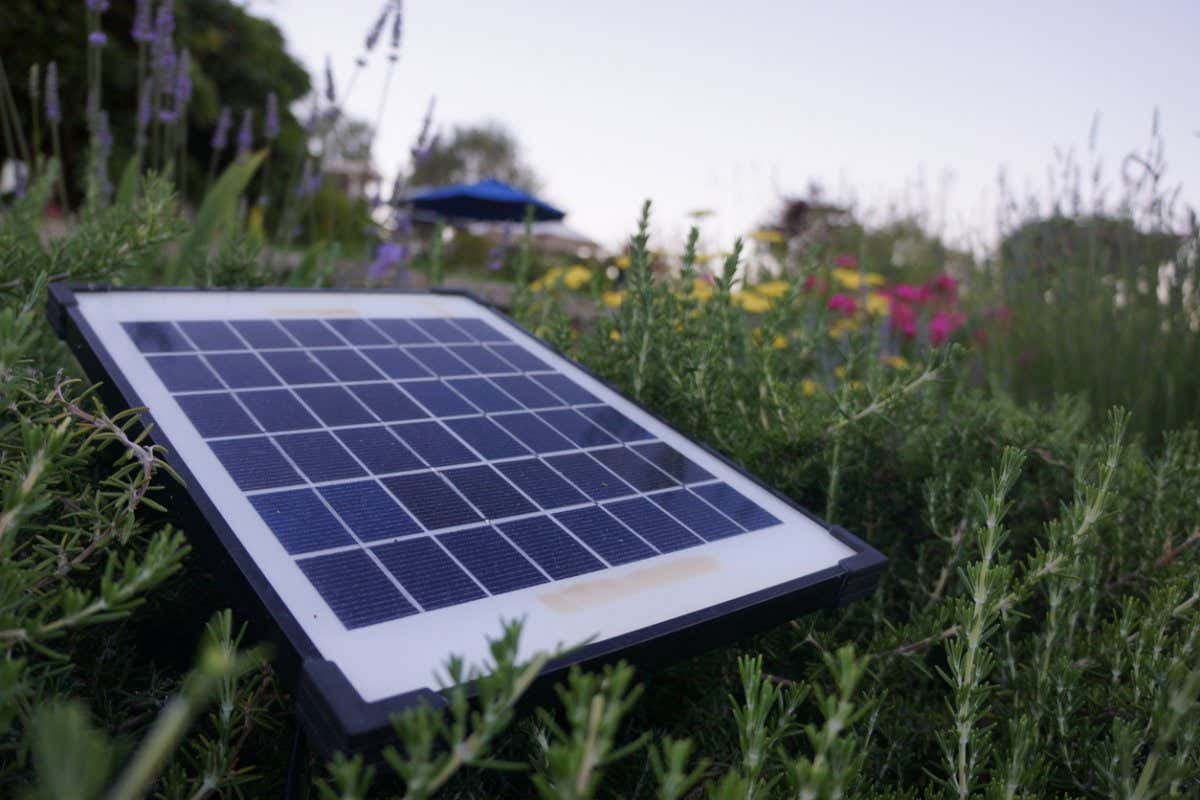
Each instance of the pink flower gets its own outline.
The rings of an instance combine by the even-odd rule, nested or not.
[[[858,259],[856,255],[852,254],[842,254],[835,257],[835,266],[841,268],[846,268],[855,269],[858,265]]]
[[[896,298],[905,302],[912,303],[922,303],[927,299],[928,293],[926,288],[908,284],[897,284],[894,288],[893,293]]]
[[[840,311],[848,315],[854,314],[857,309],[857,304],[854,298],[847,294],[841,293],[836,293],[829,298],[828,307],[831,310]]]
[[[957,294],[957,281],[953,277],[946,273],[940,273],[928,283],[926,288],[935,293],[940,294],[946,297],[955,297]]]
[[[807,292],[814,290],[819,293],[824,293],[827,287],[825,281],[817,279],[814,275],[808,275],[803,284],[803,290]]]
[[[959,312],[946,312],[938,311],[929,322],[929,331],[933,345],[937,345],[942,343],[964,323],[965,317]]]
[[[906,303],[899,302],[894,297],[891,303],[891,317],[892,325],[902,333],[907,338],[914,338],[917,330],[916,325],[916,316],[912,307]]]

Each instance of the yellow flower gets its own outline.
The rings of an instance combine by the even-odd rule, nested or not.
[[[840,365],[835,368],[834,372],[835,376],[841,379],[845,378],[846,374],[846,369],[844,365]]]
[[[764,313],[770,309],[772,304],[771,300],[751,290],[743,290],[733,294],[732,299],[734,303],[750,313]]]
[[[802,394],[806,396],[815,396],[820,390],[820,384],[811,379],[803,379],[800,385]]]
[[[705,280],[701,278],[694,278],[689,292],[684,293],[684,296],[689,297],[703,303],[709,300],[712,296],[714,292],[713,286]]]
[[[764,296],[775,299],[779,298],[786,294],[790,287],[790,282],[778,279],[760,283],[753,287],[753,290]]]
[[[867,298],[865,306],[868,313],[873,316],[883,316],[890,312],[890,302],[887,296],[877,292],[873,292]]]
[[[581,265],[574,265],[565,270],[562,281],[570,290],[579,290],[590,283],[592,276],[592,272],[588,268]]]
[[[529,287],[532,291],[539,292],[544,288],[544,283],[542,279],[536,279],[529,284]]]
[[[602,301],[605,306],[611,308],[616,308],[620,307],[623,301],[625,292],[621,291],[604,291],[601,296]]]
[[[615,263],[618,268],[623,270],[629,268],[631,265],[631,258],[627,255],[622,255],[617,258]]]
[[[749,237],[755,241],[767,244],[782,244],[786,242],[786,238],[784,234],[778,230],[768,229],[759,229],[749,233]]]
[[[865,286],[873,287],[882,285],[886,282],[883,276],[877,273],[861,273],[854,269],[844,268],[835,268],[832,274],[835,281],[845,288],[853,290],[857,290]]]
[[[830,338],[838,338],[845,334],[858,330],[860,326],[860,322],[856,319],[851,317],[844,317],[835,321],[830,328],[829,333]]]
[[[613,341],[622,341],[622,336],[619,330],[614,329],[610,331],[609,338]]]
[[[897,369],[906,368],[910,366],[908,360],[901,356],[897,355],[889,355],[882,358],[882,362],[888,366]]]
[[[776,349],[783,349],[787,347],[788,343],[787,337],[781,334],[777,334],[772,341],[772,347]],[[752,332],[755,343],[759,345],[763,344],[763,336],[761,328],[755,328]]]

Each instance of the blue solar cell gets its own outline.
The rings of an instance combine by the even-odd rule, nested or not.
[[[319,489],[320,493],[356,536],[364,542],[400,537],[420,532],[420,527],[378,483],[372,480],[323,486]]]
[[[631,451],[623,447],[592,451],[591,455],[639,491],[650,491],[678,486],[676,481]]]
[[[427,343],[431,341],[429,337],[406,319],[372,319],[369,321],[382,331],[394,342],[398,344],[404,344]]]
[[[586,503],[588,499],[566,480],[544,463],[537,459],[502,462],[494,466],[543,509],[551,509]]]
[[[494,344],[488,346],[492,351],[519,369],[526,372],[539,371],[551,371],[550,367],[544,362],[536,357],[526,349],[515,344]]]
[[[485,322],[476,318],[455,318],[453,322],[479,342],[500,342],[507,341],[507,337]]]
[[[302,479],[271,441],[265,436],[209,442],[210,446],[235,482],[244,491],[282,487],[304,483]]]
[[[350,390],[381,420],[386,422],[425,418],[427,414],[405,394],[390,383],[372,383],[350,386]]]
[[[482,521],[480,516],[436,473],[417,473],[409,475],[396,476],[382,479],[383,483],[418,521],[428,529],[438,529]]]
[[[652,495],[650,499],[706,540],[710,541],[741,533],[741,529],[734,523],[700,498],[685,489]]]
[[[410,321],[435,341],[447,343],[471,342],[472,338],[464,331],[453,324],[450,320],[441,318],[418,318]]]
[[[253,348],[257,349],[280,348],[293,348],[299,345],[275,322],[271,320],[237,320],[229,323],[246,342]]]
[[[286,435],[275,437],[276,442],[311,481],[315,482],[337,480],[361,476],[365,474],[364,470],[332,434],[322,431]]]
[[[364,465],[373,474],[384,474],[424,469],[425,466],[408,447],[391,434],[384,426],[360,428],[346,428],[335,431],[335,435]]]
[[[530,513],[538,509],[526,499],[490,466],[481,465],[446,471],[443,475],[469,501],[488,519],[496,519]]]
[[[604,564],[550,518],[539,516],[510,521],[497,526],[512,542],[534,561],[555,581],[604,568]]]
[[[189,391],[223,388],[221,383],[203,361],[196,355],[165,355],[147,357],[148,362],[170,392]]]
[[[159,353],[190,351],[194,348],[178,329],[170,322],[148,322],[124,322],[120,324],[137,347],[143,353]]]
[[[615,440],[592,422],[570,409],[557,409],[538,412],[538,416],[549,424],[577,445],[584,448],[605,445],[616,444]]]
[[[344,388],[336,385],[326,387],[307,387],[294,390],[304,403],[328,426],[352,425],[375,422],[373,415]]]
[[[292,393],[284,389],[240,392],[237,396],[264,429],[270,432],[301,430],[322,427],[317,420]]]
[[[529,450],[485,417],[464,417],[446,420],[445,424],[470,446],[487,459],[497,459],[529,455]]]
[[[526,376],[498,376],[490,379],[498,386],[528,409],[552,408],[563,405],[562,401]]]
[[[436,375],[443,376],[472,375],[476,373],[471,367],[452,354],[447,348],[439,346],[428,346],[426,347],[413,347],[407,348],[406,352],[421,363]]]
[[[285,384],[294,385],[332,383],[337,380],[315,360],[309,352],[298,350],[265,351],[259,354],[282,380]]]
[[[655,551],[612,516],[599,507],[592,506],[556,513],[554,518],[611,565],[618,565],[657,555]]]
[[[205,356],[209,364],[230,388],[237,389],[273,386],[279,385],[279,381],[259,358],[251,353],[228,353],[226,354],[212,354]]]
[[[456,357],[468,364],[481,374],[498,374],[513,373],[517,371],[514,367],[481,345],[461,345],[448,348]]]
[[[301,489],[261,494],[250,498],[252,504],[269,528],[290,555],[352,545],[356,542],[311,489]]]
[[[593,500],[603,500],[633,494],[635,490],[586,453],[571,453],[563,455],[547,457],[546,462],[563,475]]]
[[[595,403],[600,402],[599,398],[584,389],[560,373],[536,374],[533,379],[548,389],[568,404],[573,405]]]
[[[645,444],[632,445],[632,449],[644,458],[680,482],[685,483],[692,483],[713,479],[712,475],[668,445],[662,442],[652,442]]]
[[[446,384],[436,380],[426,381],[407,381],[402,384],[402,389],[415,399],[434,416],[443,417],[478,414],[478,410],[450,388]]]
[[[427,611],[468,602],[487,595],[465,571],[430,537],[422,537],[381,546],[373,550],[377,557],[416,601]]]
[[[379,380],[384,376],[365,359],[354,350],[344,348],[342,349],[326,349],[312,351],[313,357],[338,379],[342,381],[362,381]]]
[[[489,413],[520,409],[521,405],[485,378],[461,378],[445,382],[457,392],[465,397],[481,410]]]
[[[300,560],[297,564],[346,629],[355,629],[410,615],[417,611],[369,556],[362,549],[343,552]]]
[[[388,347],[384,348],[369,348],[359,351],[365,356],[389,377],[394,379],[429,378],[432,373],[409,356],[404,351],[397,347]]]
[[[201,436],[207,438],[212,437],[233,436],[260,433],[260,429],[237,402],[230,393],[206,393],[202,394],[180,396],[176,398],[184,413],[193,424]]]
[[[661,552],[669,552],[697,545],[703,544],[703,540],[694,534],[645,498],[636,497],[607,504],[605,508]]]
[[[346,343],[319,319],[294,319],[292,320],[281,320],[280,324],[286,329],[289,334],[303,345],[309,347],[339,346]]]
[[[598,406],[577,409],[583,414],[622,441],[629,442],[644,440],[654,438],[650,433],[627,417],[608,406]]]
[[[391,430],[397,435],[431,466],[437,467],[468,463],[478,461],[478,457],[474,454],[438,423],[430,421],[404,424],[392,426]]]
[[[572,444],[544,422],[531,413],[501,414],[491,418],[511,433],[537,454],[575,449]]]
[[[211,351],[220,350],[244,350],[245,346],[242,341],[226,323],[221,321],[181,321],[178,325],[199,350]]]
[[[696,487],[692,490],[732,519],[748,530],[756,530],[780,524],[779,520],[724,482]]]
[[[502,537],[494,528],[486,526],[441,535],[437,538],[491,594],[500,594],[547,582],[545,578],[534,564]]]
[[[325,322],[331,327],[344,339],[348,342],[355,345],[365,345],[388,344],[389,340],[381,333],[366,321],[361,319],[330,319]]]

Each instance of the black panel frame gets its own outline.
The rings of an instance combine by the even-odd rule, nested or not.
[[[185,483],[168,485],[168,505],[189,535],[189,541],[211,569],[239,574],[243,580],[230,582],[239,592],[234,599],[262,635],[276,645],[276,665],[282,679],[295,687],[296,715],[314,750],[321,755],[362,752],[373,758],[393,738],[390,717],[423,701],[438,709],[446,705],[446,697],[431,686],[371,703],[363,700],[337,665],[323,658],[183,461],[170,463]],[[714,457],[816,523],[856,552],[830,568],[607,640],[590,643],[547,665],[527,696],[531,703],[544,698],[572,665],[594,667],[623,659],[643,668],[678,661],[818,610],[840,607],[874,591],[887,558],[845,529],[830,525],[703,443],[695,442]],[[181,287],[118,287],[102,284],[51,283],[47,316],[56,333],[65,341],[90,379],[101,384],[98,394],[109,409],[145,407],[81,312],[76,293],[143,292],[209,293],[222,291],[355,294],[368,290],[269,288],[234,290]],[[404,295],[433,294],[464,297],[515,326],[524,336],[642,408],[586,367],[536,337],[494,305],[465,290],[437,289],[427,292],[396,289],[369,291]],[[152,427],[149,440],[173,453],[172,445],[159,427]],[[652,411],[642,410],[687,440],[694,442]],[[142,415],[153,423],[152,413]]]

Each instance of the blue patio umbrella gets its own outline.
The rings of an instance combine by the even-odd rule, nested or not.
[[[409,200],[415,210],[453,219],[477,221],[520,221],[524,219],[527,207],[532,206],[535,221],[554,221],[563,219],[565,213],[532,195],[497,180],[488,179],[471,184],[459,184],[427,189],[410,196]]]

